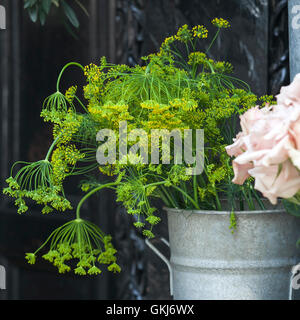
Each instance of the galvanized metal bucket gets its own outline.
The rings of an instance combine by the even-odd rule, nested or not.
[[[229,229],[230,221],[230,211],[192,211],[167,208],[170,247],[171,255],[170,262],[158,252],[148,240],[148,245],[165,260],[169,267],[170,271],[171,292],[175,300],[289,300],[291,273],[292,267],[300,261],[300,250],[295,246],[300,234],[300,219],[289,214],[283,209],[277,209],[261,211],[235,211],[237,228],[233,235]]]

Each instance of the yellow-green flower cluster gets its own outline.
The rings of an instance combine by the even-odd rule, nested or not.
[[[91,101],[91,103],[98,103],[101,101],[101,97],[104,91],[105,74],[100,70],[102,69],[94,64],[90,64],[84,68],[84,73],[87,78],[88,83],[84,88],[84,90],[85,98]]]
[[[258,99],[263,102],[262,103],[261,107],[262,106],[263,107],[267,105],[275,105],[276,103],[276,99],[275,101],[274,96],[270,95],[263,95],[265,96],[262,96]]]
[[[68,109],[68,102],[65,96],[60,92],[58,91],[46,98],[43,104],[43,110],[42,110],[40,115],[44,118],[44,121],[50,121],[54,123],[59,123],[63,120]],[[74,107],[71,103],[69,108],[74,109]]]
[[[169,102],[172,107],[180,110],[178,111],[183,113],[189,111],[193,111],[197,109],[198,105],[197,101],[193,100],[194,99],[177,98],[173,100],[172,100]]]
[[[60,144],[53,152],[51,160],[51,162],[53,169],[53,180],[56,185],[60,186],[63,182],[69,173],[71,169],[79,160],[84,158],[86,156],[80,152],[76,147],[75,145],[67,145],[67,146]]]
[[[171,37],[166,37],[164,41],[161,46],[162,48],[166,47],[170,47],[171,44],[175,41],[176,41],[177,38],[174,36],[169,36]]]
[[[192,40],[193,35],[191,30],[189,28],[187,24],[186,24],[179,28],[177,34],[175,35],[175,39],[182,42],[187,43]]]
[[[69,165],[74,166],[77,162],[79,160],[84,158],[85,156],[85,154],[81,153],[76,147],[75,145],[67,145],[64,151],[65,160]]]
[[[66,91],[65,96],[67,101],[71,104],[72,104],[74,99],[76,95],[77,90],[77,86],[72,86]]]
[[[190,53],[190,54],[188,58],[188,63],[189,65],[198,64],[205,64],[205,63],[207,60],[206,54],[198,51],[199,52],[194,52]]]
[[[3,189],[3,193],[12,197],[16,199],[15,204],[18,208],[18,214],[24,213],[28,210],[28,206],[26,205],[25,198],[30,199],[34,201],[38,204],[43,206],[42,213],[45,214],[52,212],[54,208],[55,209],[60,211],[64,211],[68,209],[72,209],[70,202],[64,197],[60,195],[61,191],[61,188],[55,186],[50,183],[48,187],[46,186],[37,186],[35,189],[31,190],[25,186],[21,188],[21,187],[16,179],[11,177],[6,180],[9,186]],[[48,179],[52,179],[51,175]]]
[[[64,120],[54,126],[53,133],[55,140],[59,135],[58,145],[61,144],[66,144],[70,142],[74,136],[78,131],[80,127],[82,119],[82,116],[77,114],[70,109],[69,109],[66,115],[65,116]]]
[[[192,28],[193,37],[196,38],[203,39],[208,37],[208,31],[205,27],[201,25],[197,25]]]
[[[92,106],[92,104],[88,109],[92,117],[95,121],[100,123],[104,126],[107,126],[104,128],[118,129],[119,127],[119,123],[122,121],[129,121],[133,119],[128,110],[129,108],[128,104],[120,102],[115,104],[109,102],[103,105],[96,105]]]
[[[233,66],[228,62],[220,61],[216,61],[218,62],[214,62],[213,65],[214,71],[218,73],[224,73],[229,74],[233,72]]]
[[[213,25],[219,28],[228,28],[230,27],[230,23],[226,20],[222,18],[215,18],[211,21]]]
[[[59,273],[64,273],[72,271],[72,266],[67,263],[77,260],[77,263],[73,270],[75,274],[82,275],[98,275],[103,271],[96,265],[103,264],[108,265],[107,270],[115,273],[121,271],[121,269],[116,262],[116,251],[111,242],[112,238],[106,235],[94,224],[88,221],[80,219],[76,219],[67,223],[55,230],[53,232],[42,246],[33,253],[27,253],[25,257],[30,264],[35,264],[37,253],[50,242],[50,250],[45,254],[42,257],[58,268]]]

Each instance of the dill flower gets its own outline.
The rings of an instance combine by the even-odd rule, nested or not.
[[[166,49],[166,48],[170,48],[170,45],[176,40],[175,36],[171,36],[166,38],[165,39],[163,43],[162,42],[161,48]],[[148,56],[147,58],[149,58]]]
[[[24,165],[18,171],[15,176],[12,176],[6,180],[9,186],[3,189],[3,193],[8,195],[16,199],[15,204],[18,208],[18,213],[22,213],[27,212],[28,208],[25,202],[24,198],[29,198],[33,200],[38,204],[45,205],[41,213],[48,213],[52,211],[48,204],[54,208],[63,211],[71,208],[69,201],[59,194],[63,190],[54,185],[53,180],[53,169],[51,163],[46,159],[32,163],[24,162],[16,162],[12,168],[12,172],[16,165]]]
[[[121,271],[121,269],[119,265],[115,263],[111,264],[108,268],[108,271],[110,271],[114,273],[120,273]]]
[[[192,28],[193,37],[195,38],[204,39],[202,38],[207,38],[208,34],[208,30],[203,26],[202,25],[198,25]]]
[[[53,94],[47,97],[44,101],[43,105],[43,109],[41,113],[41,117],[43,117],[45,121],[50,121],[54,123],[59,123],[65,116],[68,110],[68,102],[66,98],[61,92],[58,91]],[[72,109],[74,109],[74,108],[73,104],[69,104]]]
[[[35,264],[36,260],[36,257],[34,253],[26,253],[25,257],[28,261],[29,264]]]
[[[192,40],[192,33],[189,29],[187,24],[186,24],[179,28],[177,34],[175,35],[175,39],[182,42],[187,43],[187,42]]]
[[[57,145],[66,144],[68,144],[73,138],[80,128],[82,121],[83,117],[72,110],[70,108],[65,115],[63,121],[61,121],[57,124],[54,126],[53,133],[54,138],[60,137],[59,138],[57,142]]]
[[[152,231],[150,230],[143,230],[143,232],[142,232],[144,236],[145,236],[149,239],[153,239],[155,237]]]
[[[101,274],[102,271],[98,268],[96,266],[92,266],[88,271],[88,274],[91,275],[96,275]],[[110,271],[109,268],[108,270]]]
[[[86,275],[86,270],[81,266],[78,267],[74,269],[74,273],[80,275]]]
[[[146,218],[146,221],[150,223],[151,225],[155,225],[159,223],[161,220],[162,219],[154,215],[150,215],[150,216]]]
[[[226,20],[222,18],[214,18],[211,22],[213,25],[219,28],[228,28],[230,27],[230,23]]]
[[[111,237],[106,235],[94,224],[86,220],[78,218],[71,221],[54,230],[45,242],[33,253],[27,253],[26,258],[30,264],[34,264],[36,261],[36,256],[38,252],[42,250],[45,246],[49,245],[49,251],[41,257],[54,265],[54,266],[58,268],[59,273],[64,273],[72,270],[72,264],[68,264],[69,261],[77,261],[76,267],[73,270],[75,274],[82,275],[97,275],[101,273],[101,271],[95,263],[108,264],[115,264],[113,268],[111,266],[108,270],[113,272],[121,269],[117,267],[115,254],[117,252],[114,248],[111,242]]]
[[[143,228],[145,225],[146,224],[139,221],[137,222],[135,222],[134,225],[135,227],[139,229],[139,228]]]
[[[70,103],[68,104],[72,104],[75,97],[76,96],[77,86],[72,86],[66,91],[65,96],[66,100]]]
[[[207,60],[207,57],[205,53],[201,52],[192,52],[188,57],[188,63],[189,65],[198,64],[205,64]]]
[[[89,183],[84,183],[81,185],[81,189],[84,193],[85,192],[89,191],[91,187]]]

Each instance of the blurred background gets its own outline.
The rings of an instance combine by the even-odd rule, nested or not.
[[[76,4],[76,0],[66,0],[76,14],[80,24],[77,29],[66,23],[66,17],[58,8],[52,7],[44,25],[32,22],[22,0],[0,0],[0,4],[6,8],[6,30],[0,30],[0,151],[0,188],[4,186],[5,180],[9,175],[11,165],[17,160],[34,161],[40,160],[45,154],[52,141],[51,128],[39,116],[44,98],[53,93],[59,72],[66,63],[73,61],[86,65],[92,62],[97,64],[103,54],[112,63],[140,64],[140,57],[157,50],[164,38],[173,34],[183,23],[191,26],[202,24],[209,25],[213,17],[221,17],[230,21],[232,28],[222,33],[211,52],[213,58],[231,62],[236,70],[235,75],[250,84],[253,92],[259,95],[278,93],[280,87],[289,81],[287,0],[81,0],[89,16]],[[0,264],[6,267],[6,290],[0,290],[0,299],[170,299],[168,269],[153,252],[146,247],[142,236],[133,228],[129,216],[115,204],[113,195],[108,191],[94,198],[85,206],[83,216],[100,225],[106,233],[113,235],[122,271],[121,275],[111,275],[104,272],[101,276],[81,278],[70,274],[59,275],[54,267],[39,259],[34,266],[28,265],[24,258],[24,252],[31,252],[41,245],[54,228],[69,220],[73,213],[56,213],[42,216],[37,207],[32,207],[25,215],[18,215],[12,201],[8,197],[0,196]],[[64,74],[62,85],[64,89],[76,84],[84,84],[84,76],[74,68]],[[77,190],[78,180],[70,181],[67,189],[68,197],[76,204],[82,193]],[[156,230],[157,235],[168,238],[166,216]],[[167,257],[169,252],[158,240],[157,245]]]

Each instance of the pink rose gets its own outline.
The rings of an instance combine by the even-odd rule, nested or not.
[[[297,120],[299,121],[295,121],[291,124],[289,132],[290,134],[293,138],[297,149],[300,150],[300,119]],[[298,106],[299,110],[300,110],[300,105],[299,108]]]
[[[277,100],[277,103],[288,107],[289,106],[295,104],[300,104],[300,74],[297,74],[294,78],[293,82],[288,86],[284,86],[281,88],[280,92],[281,93],[276,96]]]
[[[233,165],[233,170],[235,175],[233,180],[231,181],[236,184],[242,185],[249,176],[250,178],[250,174],[248,172],[248,170],[253,168],[253,164],[249,163],[244,164],[240,164],[233,160],[232,167]]]
[[[263,109],[259,109],[259,105],[255,107],[248,110],[242,115],[240,117],[240,122],[242,130],[242,131],[245,135],[249,134],[250,131],[257,121],[258,120],[263,116],[265,110]]]
[[[244,143],[243,138],[246,135],[242,132],[239,132],[236,137],[236,138],[233,139],[234,143],[231,145],[225,147],[226,150],[228,155],[231,156],[237,156],[243,153],[246,149],[246,147]]]
[[[255,165],[266,165],[264,166],[279,164],[289,158],[288,151],[291,148],[295,147],[295,139],[290,133],[290,129],[293,119],[299,116],[298,111],[296,114],[291,112],[289,113],[280,106],[276,106],[277,108],[260,109],[254,108],[249,110],[249,111],[253,110],[255,112],[246,112],[243,117],[241,115],[241,124],[243,121],[243,131],[238,134],[232,145],[226,147],[227,153],[231,156],[236,156],[235,160],[236,164],[243,165],[248,163],[252,163]],[[296,128],[300,130],[300,126]]]
[[[278,105],[268,106],[261,109],[257,106],[244,113],[240,118],[242,131],[236,137],[233,144],[225,148],[229,156],[236,156],[232,163],[234,174],[233,182],[237,184],[243,184],[246,179],[250,176],[255,177],[255,188],[263,193],[263,195],[269,199],[272,204],[276,204],[278,197],[289,198],[295,195],[300,189],[300,175],[298,170],[300,170],[300,74],[298,74],[290,85],[282,88],[277,98]]]
[[[299,170],[300,170],[300,151],[293,148],[292,147],[289,151],[289,156],[294,166]]]
[[[282,168],[279,174],[280,166],[276,165],[266,167],[262,166],[255,167],[248,171],[251,176],[255,178],[255,189],[259,190],[271,203],[275,205],[278,197],[289,198],[293,196],[297,193],[300,188],[300,176],[298,171],[292,164],[289,160],[288,160],[281,164]]]

